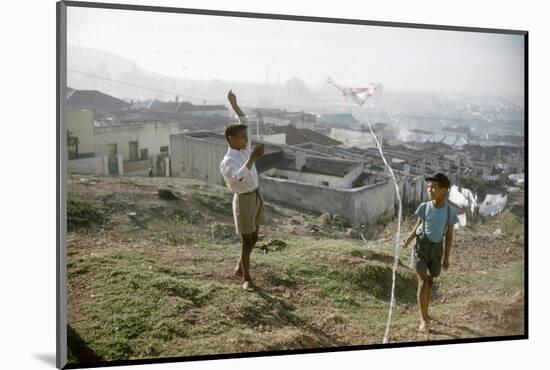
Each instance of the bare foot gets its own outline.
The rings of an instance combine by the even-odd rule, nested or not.
[[[244,290],[251,292],[254,291],[254,288],[251,282],[249,281],[245,281],[242,286]]]
[[[429,329],[428,322],[425,320],[421,320],[421,322],[419,328],[419,332],[424,333],[429,333]]]

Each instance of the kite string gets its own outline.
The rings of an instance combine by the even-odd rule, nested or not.
[[[395,295],[396,273],[398,267],[400,247],[400,234],[402,210],[402,203],[399,188],[393,170],[385,158],[381,145],[373,131],[368,115],[364,113],[370,132],[375,142],[383,162],[388,169],[393,181],[398,202],[398,220],[397,231],[395,239],[395,246],[394,261],[392,271],[392,280],[391,295],[387,322],[384,336],[383,343],[387,343],[392,316],[393,308],[395,301]]]
[[[395,301],[395,294],[396,272],[398,267],[400,247],[400,235],[402,211],[402,203],[398,184],[393,170],[386,160],[381,146],[378,139],[374,133],[368,116],[364,110],[361,110],[366,119],[370,132],[376,144],[381,157],[384,164],[388,169],[394,184],[398,203],[398,220],[397,231],[395,241],[395,248],[394,261],[392,271],[392,282],[391,295],[387,323],[383,341],[383,343],[387,343],[392,316],[393,308]],[[349,98],[350,94],[346,94],[346,89],[350,92],[355,102],[361,109],[366,99],[360,99],[355,92],[338,85],[336,85],[330,77],[327,82],[340,90],[343,94],[345,98]]]

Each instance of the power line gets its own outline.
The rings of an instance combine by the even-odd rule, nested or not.
[[[123,81],[115,80],[107,77],[85,72],[74,70],[68,68],[67,71],[70,72],[88,76],[91,77],[108,81],[121,84],[139,88],[151,91],[165,93],[163,94],[178,96],[187,99],[191,99],[207,103],[208,101],[207,99],[188,96],[186,95],[153,88],[145,86]]]

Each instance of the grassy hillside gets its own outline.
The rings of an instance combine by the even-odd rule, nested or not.
[[[318,214],[271,203],[267,203],[268,225],[261,230],[259,242],[252,255],[252,276],[259,289],[255,293],[244,292],[232,274],[239,252],[239,240],[235,234],[231,213],[231,194],[225,189],[193,180],[150,178],[100,178],[74,176],[69,178],[68,237],[68,310],[70,359],[74,362],[263,351],[382,343],[390,295],[395,223],[355,229],[329,222]],[[415,273],[408,268],[410,249],[402,250],[396,288],[397,305],[390,335],[390,342],[404,342],[523,334],[523,214],[520,194],[509,208],[496,218],[457,231],[450,269],[437,280],[431,310],[435,320],[431,334],[418,334]],[[165,201],[159,197],[159,189],[169,190],[179,199]],[[403,231],[408,234],[415,220],[406,218]]]

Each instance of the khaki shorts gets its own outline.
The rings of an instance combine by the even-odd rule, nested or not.
[[[441,273],[443,250],[443,242],[435,243],[421,237],[417,236],[413,251],[413,257],[411,261],[411,268],[415,269],[418,272],[428,272],[429,276],[438,277]]]
[[[236,231],[238,235],[252,233],[258,229],[259,225],[265,224],[265,217],[263,199],[258,190],[252,192],[243,194],[235,194],[233,200],[233,212],[235,223]]]

